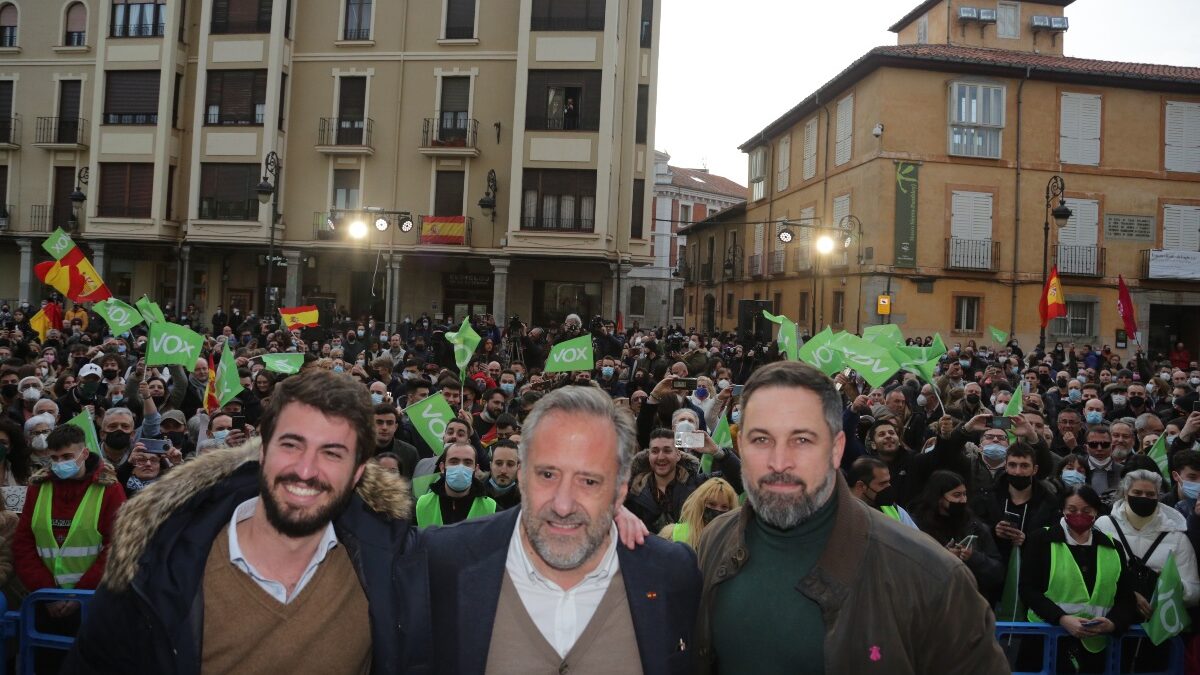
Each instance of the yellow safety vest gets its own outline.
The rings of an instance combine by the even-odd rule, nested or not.
[[[1121,562],[1118,552],[1111,546],[1097,546],[1097,567],[1095,581],[1092,592],[1088,594],[1083,576],[1066,543],[1051,543],[1051,560],[1048,587],[1044,595],[1059,606],[1065,613],[1087,619],[1105,617],[1114,605],[1117,585],[1121,570]],[[1098,653],[1104,650],[1108,643],[1106,635],[1082,639],[1082,643],[1089,652]],[[1030,622],[1042,621],[1031,608],[1026,614]]]
[[[432,525],[443,525],[443,520],[440,505],[439,495],[430,491],[419,498],[417,502],[416,514],[418,527],[424,527]],[[466,519],[468,520],[493,514],[496,510],[496,502],[489,497],[475,497]]]
[[[52,524],[53,482],[47,482],[42,485],[34,507],[31,525],[37,551],[43,562],[54,576],[56,584],[62,589],[72,589],[97,558],[102,549],[103,539],[98,530],[98,524],[105,488],[94,483],[88,487],[75,513],[66,538],[61,546],[56,542]]]
[[[890,505],[880,507],[881,512],[888,517],[899,522],[902,519],[898,507]]]
[[[689,537],[690,531],[690,526],[686,523],[681,521],[674,524],[672,531],[672,541],[684,543],[690,545]]]

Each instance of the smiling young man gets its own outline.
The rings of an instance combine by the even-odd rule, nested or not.
[[[284,381],[274,390],[261,421],[262,435],[237,448],[213,451],[159,479],[121,513],[103,584],[71,654],[67,672],[399,672],[428,666],[424,565],[404,555],[415,543],[410,492],[405,481],[366,461],[376,444],[373,411],[366,389],[350,379],[316,369]]]
[[[739,438],[747,505],[713,520],[702,535],[697,551],[704,584],[696,638],[701,659],[699,673],[993,673],[1010,672],[993,636],[994,614],[976,590],[972,573],[924,534],[901,526],[856,498],[837,469],[845,448],[841,398],[832,381],[811,366],[793,361],[772,363],[753,374],[743,389]]]

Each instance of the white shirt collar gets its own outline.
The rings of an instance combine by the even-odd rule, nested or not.
[[[228,542],[230,561],[250,577],[261,588],[282,604],[287,604],[296,598],[311,579],[318,567],[325,559],[327,555],[338,543],[332,522],[327,524],[311,560],[289,596],[285,585],[262,575],[245,556],[240,546],[237,531],[237,524],[253,516],[259,504],[260,498],[256,496],[241,503],[235,510],[230,521],[228,531]]]

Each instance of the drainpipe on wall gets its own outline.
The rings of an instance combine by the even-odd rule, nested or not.
[[[1017,97],[1016,146],[1014,205],[1013,278],[1011,286],[1010,315],[1009,334],[1011,339],[1015,333],[1016,324],[1018,285],[1016,277],[1018,270],[1020,231],[1021,183],[1022,176],[1021,155],[1022,104],[1023,88],[1031,74],[1031,67],[1027,67],[1025,75],[1018,86]]]

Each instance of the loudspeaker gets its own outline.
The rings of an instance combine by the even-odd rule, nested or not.
[[[757,342],[769,343],[772,339],[772,324],[762,314],[763,310],[771,311],[772,305],[770,301],[762,300],[740,300],[738,304],[738,340],[747,345]]]

